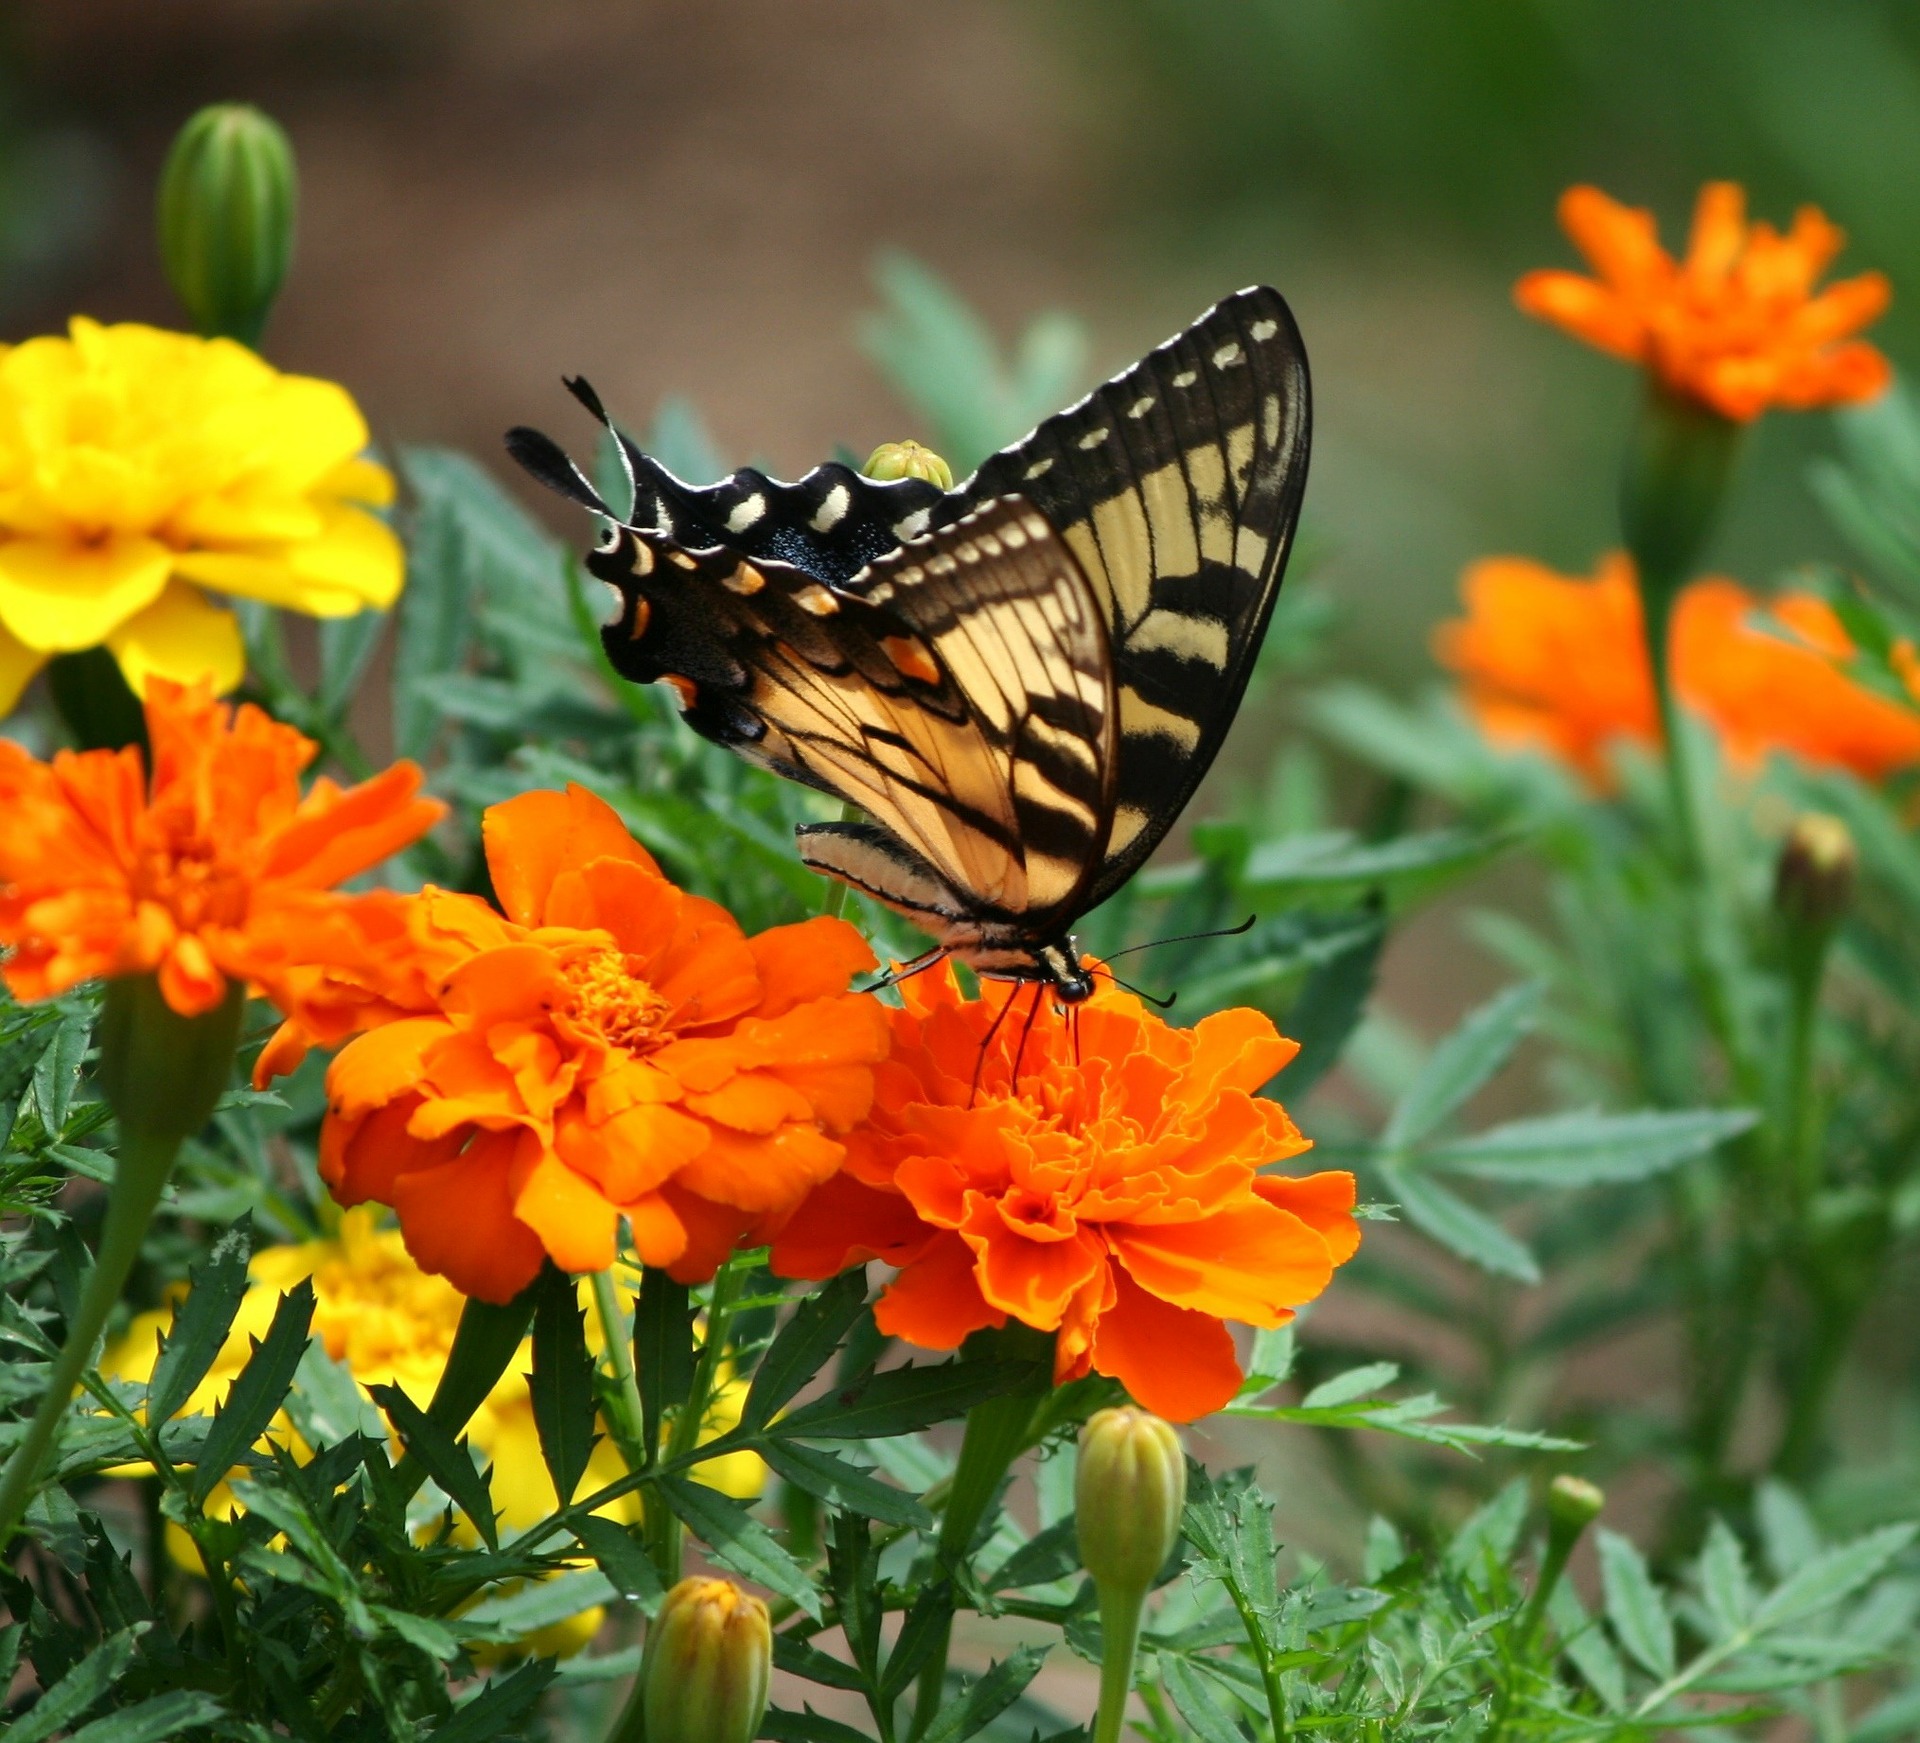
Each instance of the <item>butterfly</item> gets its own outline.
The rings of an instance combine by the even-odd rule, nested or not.
[[[916,477],[877,482],[842,464],[824,464],[789,484],[747,468],[712,486],[688,486],[622,436],[584,380],[566,385],[614,436],[633,500],[619,515],[552,439],[523,426],[508,433],[508,450],[535,478],[602,517],[604,531],[585,563],[622,601],[601,635],[614,669],[633,681],[670,683],[690,727],[763,767],[857,806],[869,820],[800,826],[802,860],[912,919],[937,942],[898,975],[952,955],[987,977],[1046,984],[1068,1005],[1094,990],[1071,929],[1141,867],[1181,813],[1229,732],[1272,611],[1304,493],[1310,438],[1310,381],[1300,332],[1279,293],[1258,286],[1229,297],[1135,364],[989,459],[952,491]]]

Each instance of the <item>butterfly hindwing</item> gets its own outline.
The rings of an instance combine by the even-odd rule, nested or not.
[[[1117,729],[1103,611],[1071,553],[1026,501],[1008,497],[910,542],[833,586],[782,560],[750,561],[731,548],[692,549],[652,531],[624,532],[588,566],[623,593],[623,612],[604,637],[616,669],[640,682],[665,678],[679,685],[689,724],[753,760],[860,806],[925,867],[959,912],[1041,925],[1078,904],[1105,851]],[[810,832],[802,850],[838,875],[844,848],[828,826]]]

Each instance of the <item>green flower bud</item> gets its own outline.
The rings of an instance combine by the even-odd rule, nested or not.
[[[248,105],[222,104],[200,109],[177,134],[160,177],[157,206],[159,245],[167,276],[198,332],[256,345],[287,271],[293,246],[297,182],[294,155],[285,133],[272,119]]]
[[[649,1631],[642,1669],[645,1743],[751,1743],[766,1712],[773,1644],[766,1604],[723,1579],[692,1577],[672,1587]]]
[[[951,467],[942,457],[914,440],[882,444],[873,451],[862,469],[866,477],[880,481],[892,481],[904,478],[914,478],[930,482],[943,491],[951,490],[954,482]]]
[[[1178,1541],[1186,1488],[1185,1457],[1177,1433],[1166,1421],[1128,1405],[1096,1412],[1082,1431],[1076,1484],[1077,1531],[1082,1564],[1097,1586],[1147,1593]]]
[[[1832,815],[1814,812],[1797,817],[1790,830],[1776,866],[1775,908],[1792,927],[1810,933],[1824,933],[1841,918],[1850,902],[1858,864],[1857,848],[1845,823]]]
[[[1574,1475],[1563,1473],[1553,1479],[1548,1489],[1547,1504],[1551,1535],[1565,1534],[1575,1540],[1601,1512],[1605,1503],[1605,1493],[1590,1481]]]
[[[1628,451],[1621,484],[1620,510],[1626,545],[1636,562],[1643,594],[1649,594],[1649,614],[1664,612],[1706,542],[1720,513],[1738,454],[1743,427],[1698,402],[1673,395],[1651,382]]]

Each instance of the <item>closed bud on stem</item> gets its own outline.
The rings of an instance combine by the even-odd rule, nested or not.
[[[647,1637],[642,1673],[645,1743],[751,1743],[766,1712],[773,1642],[766,1604],[722,1578],[693,1577],[681,1581],[669,1591]]]
[[[1600,1513],[1605,1505],[1605,1493],[1590,1481],[1569,1473],[1562,1473],[1554,1478],[1548,1489],[1547,1506],[1551,1534],[1564,1534],[1571,1540],[1576,1540]]]
[[[201,109],[184,125],[170,149],[159,183],[157,210],[160,249],[167,277],[197,330],[207,337],[225,336],[256,346],[288,269],[294,238],[297,180],[293,152],[285,133],[271,118],[246,104],[221,104]]]
[[[907,441],[880,444],[873,452],[861,470],[866,477],[883,482],[909,478],[919,479],[933,484],[942,491],[951,490],[954,482],[951,467],[941,456],[917,442]]]
[[[1126,1406],[1098,1411],[1082,1430],[1076,1484],[1077,1531],[1082,1564],[1096,1584],[1149,1590],[1178,1540],[1186,1487],[1185,1456],[1176,1432],[1167,1422],[1136,1407]]]
[[[1680,397],[1650,378],[1636,427],[1631,435],[1621,485],[1620,509],[1624,542],[1635,561],[1650,617],[1664,610],[1699,555],[1719,515],[1737,454],[1742,426],[1697,401]]]
[[[1847,825],[1835,816],[1814,812],[1797,817],[1787,836],[1777,864],[1774,898],[1776,909],[1791,928],[1807,934],[1824,934],[1842,917],[1851,900],[1858,864],[1857,850]]]

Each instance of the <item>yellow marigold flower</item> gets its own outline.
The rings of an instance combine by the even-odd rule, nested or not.
[[[280,1294],[309,1278],[316,1294],[312,1330],[333,1360],[349,1370],[364,1394],[378,1384],[396,1383],[424,1407],[446,1365],[465,1299],[446,1279],[420,1270],[407,1254],[399,1231],[379,1228],[374,1206],[346,1211],[335,1234],[311,1242],[262,1248],[250,1261],[250,1286],[222,1350],[181,1414],[212,1414],[250,1355],[251,1341],[265,1336]],[[511,1537],[543,1520],[558,1504],[540,1448],[527,1381],[532,1359],[529,1341],[464,1430],[483,1464],[491,1464],[491,1494],[503,1536]],[[163,1309],[140,1314],[107,1353],[99,1371],[111,1379],[147,1381],[173,1312]],[[752,1499],[764,1485],[765,1465],[748,1452],[698,1466],[697,1477],[737,1499]],[[597,1630],[602,1615],[597,1606],[523,1643],[536,1652],[577,1651]],[[626,1474],[611,1438],[603,1436],[593,1450],[580,1491],[584,1496]],[[738,1424],[746,1383],[732,1380],[720,1388],[702,1439],[713,1439]],[[168,1541],[176,1560],[191,1569],[199,1565],[190,1537],[171,1526]],[[629,1524],[641,1518],[640,1497],[631,1493],[601,1511]],[[268,1435],[303,1456],[307,1450],[283,1414]],[[210,1495],[208,1509],[226,1515],[239,1506],[233,1491],[223,1482]],[[589,1344],[599,1351],[598,1321],[589,1313]],[[580,1284],[584,1305],[591,1280]]]
[[[156,673],[184,682],[207,678],[226,691],[243,675],[244,650],[236,621],[201,590],[246,597],[314,615],[338,616],[391,605],[402,585],[404,555],[391,530],[368,509],[392,501],[392,475],[362,457],[369,431],[350,394],[332,382],[279,373],[244,346],[130,324],[107,326],[76,316],[67,337],[47,336],[0,348],[0,713],[11,708],[28,679],[54,654],[107,645],[136,692]]]

